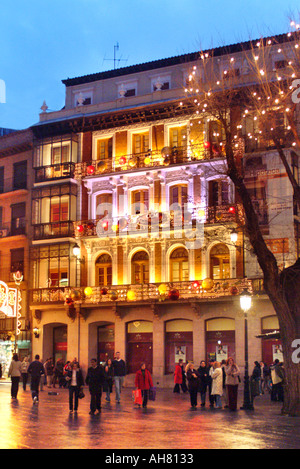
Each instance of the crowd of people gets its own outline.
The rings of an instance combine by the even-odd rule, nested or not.
[[[224,408],[228,408],[231,412],[237,410],[238,387],[241,382],[241,373],[239,368],[232,357],[221,362],[212,360],[207,363],[205,361],[201,361],[199,368],[195,368],[194,363],[190,362],[185,367],[181,358],[175,368],[174,377],[174,384],[173,393],[180,393],[180,387],[184,393],[189,393],[190,397],[191,408],[196,409],[198,402],[198,395],[200,395],[201,407],[205,407],[207,398],[210,408],[222,409],[222,397],[225,403]],[[256,361],[250,380],[250,389],[251,399],[268,391],[271,396],[271,401],[278,401],[283,402],[284,390],[283,392],[284,372],[283,365],[277,358],[269,368],[265,363]]]
[[[84,385],[88,386],[90,397],[90,414],[97,414],[101,412],[101,399],[104,392],[106,402],[110,402],[114,385],[116,404],[120,403],[122,390],[126,373],[126,364],[118,351],[113,360],[109,359],[103,364],[98,364],[94,357],[91,361],[85,380],[77,359],[64,363],[62,359],[53,364],[52,358],[47,359],[43,365],[38,354],[31,363],[26,356],[22,362],[15,353],[8,372],[11,379],[11,399],[17,399],[20,380],[22,380],[24,392],[30,377],[30,386],[33,403],[37,404],[39,400],[39,392],[45,384],[48,389],[58,387],[69,389],[69,413],[78,412],[79,400],[84,397]],[[192,361],[185,366],[181,358],[176,365],[174,375],[174,384],[173,393],[189,393],[192,411],[197,408],[199,394],[201,407],[205,407],[207,398],[210,408],[222,409],[222,398],[225,403],[224,407],[232,411],[237,411],[238,387],[241,382],[241,372],[233,358],[220,362],[216,361],[202,362],[197,370]],[[272,401],[283,401],[284,368],[278,359],[269,367],[262,362],[256,362],[251,376],[251,392],[254,397],[268,391]],[[143,361],[135,376],[135,389],[140,391],[141,399],[138,404],[146,408],[149,400],[149,394],[155,390],[151,374]]]

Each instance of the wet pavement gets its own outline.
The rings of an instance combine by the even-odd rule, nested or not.
[[[109,405],[102,396],[102,411],[100,415],[89,415],[89,392],[85,387],[85,398],[79,402],[78,413],[69,414],[68,403],[68,391],[64,389],[56,389],[59,395],[49,395],[47,387],[41,392],[39,405],[33,405],[29,389],[24,392],[20,384],[18,400],[12,400],[10,394],[10,383],[0,382],[0,449],[102,449],[106,450],[169,449],[185,450],[208,449],[300,449],[300,417],[292,418],[280,415],[281,403],[270,403],[270,396],[260,396],[255,401],[255,410],[231,412],[226,409],[212,411],[208,406],[204,409],[198,407],[196,411],[190,410],[189,395],[174,395],[171,390],[157,390],[157,398],[155,402],[149,402],[147,410],[134,406],[131,396],[132,389],[123,389],[121,403],[117,404],[113,396]],[[243,404],[241,392],[239,398],[239,405]]]

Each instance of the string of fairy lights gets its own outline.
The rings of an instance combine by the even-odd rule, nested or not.
[[[214,51],[200,53],[200,65],[194,65],[188,77],[188,84],[185,89],[185,93],[187,100],[194,105],[196,116],[201,117],[200,123],[208,123],[212,120],[218,121],[223,131],[213,133],[213,137],[218,138],[220,147],[224,146],[225,134],[230,129],[234,140],[242,136],[247,139],[252,139],[256,141],[266,138],[272,139],[276,130],[282,139],[288,137],[290,145],[295,148],[300,144],[295,131],[294,112],[295,108],[293,98],[297,99],[299,94],[300,82],[297,78],[299,72],[300,56],[300,25],[291,21],[291,26],[296,30],[287,34],[284,42],[278,43],[278,39],[274,38],[262,39],[251,45],[250,50],[244,50],[222,58],[214,55]],[[231,111],[239,105],[241,112],[237,119],[236,132],[231,127]],[[205,142],[207,132],[204,128],[203,133]],[[239,143],[234,143],[236,148]],[[184,105],[183,100],[180,105]]]

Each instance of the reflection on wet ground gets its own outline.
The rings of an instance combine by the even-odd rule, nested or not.
[[[100,415],[89,415],[89,392],[86,388],[86,397],[80,401],[78,413],[69,414],[68,403],[68,391],[64,389],[57,389],[58,395],[49,395],[46,387],[40,394],[40,403],[33,406],[29,389],[24,392],[20,385],[18,400],[11,400],[9,383],[0,383],[0,449],[61,449],[65,448],[84,449],[254,449],[293,449],[300,448],[300,419],[280,416],[281,403],[270,403],[270,396],[261,396],[256,399],[254,412],[239,411],[232,413],[227,410],[211,410],[208,406],[204,409],[198,407],[196,411],[190,410],[189,395],[174,395],[171,390],[157,390],[157,401],[148,403],[148,409],[136,408],[131,398],[131,389],[123,389],[121,404],[115,403],[113,395],[111,403],[107,403],[102,398],[102,411]]]

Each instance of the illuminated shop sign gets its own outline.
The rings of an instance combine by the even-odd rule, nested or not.
[[[0,280],[0,316],[4,315],[9,318],[13,318],[17,316],[19,309],[19,299],[18,290],[15,288],[10,288],[7,284]]]

